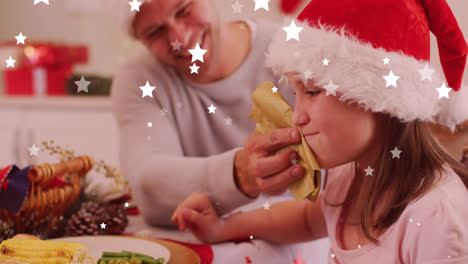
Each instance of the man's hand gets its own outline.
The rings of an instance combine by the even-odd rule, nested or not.
[[[304,172],[304,168],[297,164],[293,165],[292,161],[298,159],[297,153],[291,150],[275,155],[271,155],[276,151],[286,146],[300,142],[300,134],[298,128],[281,128],[262,134],[254,132],[250,135],[245,144],[243,149],[237,152],[234,161],[234,178],[239,189],[246,195],[252,198],[256,197],[262,192],[272,195],[280,195],[287,189],[289,184],[296,181],[302,177]]]
[[[222,234],[223,228],[222,223],[207,195],[199,193],[194,193],[180,204],[175,211],[171,219],[179,228],[182,232],[187,228],[201,241],[205,243],[212,243],[221,242],[223,239]]]

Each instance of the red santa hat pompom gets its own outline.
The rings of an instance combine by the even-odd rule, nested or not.
[[[267,53],[267,64],[277,75],[289,72],[307,73],[302,76],[312,79],[315,84],[330,90],[330,94],[336,93],[340,100],[348,100],[360,103],[365,108],[375,112],[384,112],[397,117],[406,122],[418,119],[437,123],[454,129],[456,125],[468,119],[468,87],[462,88],[462,78],[466,62],[468,50],[467,44],[454,16],[445,0],[312,0],[300,14],[296,26],[303,27],[299,34],[299,40],[288,38],[284,29],[280,29],[275,35]],[[438,71],[434,71],[429,64],[430,54],[430,31],[437,37],[441,65],[446,78]],[[291,19],[284,24],[290,25]]]

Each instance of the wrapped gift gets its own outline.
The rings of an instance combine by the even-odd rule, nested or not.
[[[83,64],[88,62],[88,50],[87,46],[81,45],[70,45],[47,43],[42,43],[38,42],[34,43],[29,43],[26,45],[18,45],[14,42],[8,42],[4,43],[0,43],[0,56],[7,58],[10,56],[17,61],[14,68],[27,66],[44,67],[63,65]]]
[[[66,95],[66,82],[68,78],[73,72],[72,65],[61,65],[63,66],[47,67],[23,67],[11,70],[6,70],[4,74],[5,92],[8,95],[34,95],[38,96],[51,95]]]
[[[71,46],[59,44],[41,43],[36,43],[25,45],[18,45],[11,42],[9,43],[0,44],[0,56],[8,58],[10,56],[17,61],[14,68],[4,68],[5,93],[8,95],[36,95],[40,96],[47,95],[66,95],[66,81],[73,72],[73,67],[75,64],[88,62],[88,48],[85,46]]]

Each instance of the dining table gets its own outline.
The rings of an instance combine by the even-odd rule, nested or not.
[[[188,231],[183,232],[176,228],[149,225],[141,214],[128,216],[128,225],[124,233],[137,237],[154,241],[169,249],[171,253],[171,259],[167,264],[244,264],[264,263],[294,264],[297,257],[297,248],[296,244],[279,244],[255,238],[245,241],[227,242],[208,245],[204,244]],[[256,202],[242,207],[232,212],[253,210],[262,206],[267,200],[270,204],[291,198],[287,196],[273,198],[266,196],[261,196]]]

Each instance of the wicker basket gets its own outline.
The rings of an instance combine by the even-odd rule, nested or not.
[[[51,219],[56,219],[48,222],[48,230],[51,230],[54,226],[58,225],[58,220],[73,203],[80,194],[82,186],[82,178],[94,167],[94,160],[89,156],[80,156],[74,159],[54,164],[50,164],[46,163],[39,165],[32,166],[28,173],[28,177],[30,181],[29,192],[22,208],[18,215],[14,215],[4,209],[0,209],[0,215],[2,219],[8,218],[13,220],[15,224],[15,228],[17,233],[23,232],[25,228],[24,224],[20,219],[31,215],[33,212],[40,218],[47,216]],[[55,177],[59,177],[70,182],[67,186],[44,189]]]

